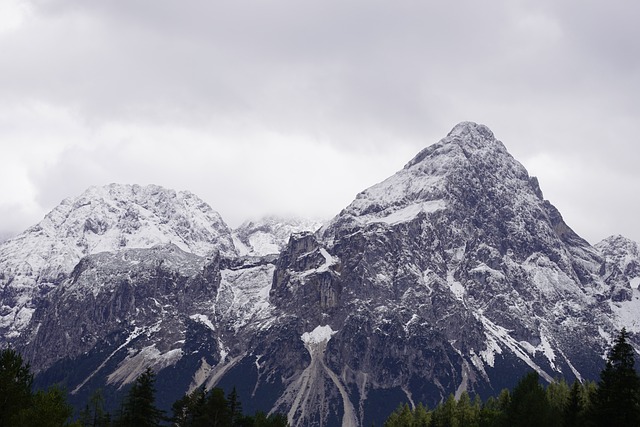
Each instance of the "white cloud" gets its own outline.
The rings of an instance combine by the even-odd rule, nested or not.
[[[12,32],[18,30],[32,14],[32,8],[30,3],[25,0],[3,0],[0,4],[0,34],[7,32]]]
[[[553,169],[536,166],[543,190],[566,216],[570,225],[590,240],[619,232],[640,241],[640,228],[634,218],[639,206],[629,194],[640,177],[637,167],[640,106],[636,95],[640,90],[638,27],[634,22],[640,7],[621,0],[604,3],[567,1],[478,2],[467,0],[458,3],[350,1],[192,2],[187,5],[169,0],[89,2],[80,0],[4,1],[0,7],[0,152],[7,165],[0,174],[13,185],[0,187],[1,226],[15,231],[35,222],[64,197],[75,195],[90,185],[112,182],[155,183],[200,194],[231,223],[277,210],[331,217],[359,191],[393,173],[422,148],[441,139],[458,121],[471,120],[489,125],[517,159],[553,158]],[[562,169],[564,179],[554,176]]]

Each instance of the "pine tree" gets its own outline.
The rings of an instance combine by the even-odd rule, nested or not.
[[[115,425],[123,427],[152,427],[159,426],[161,421],[164,420],[163,412],[158,409],[155,405],[155,373],[148,367],[135,381],[130,390],[122,406],[122,415]]]
[[[83,427],[108,427],[110,423],[110,415],[104,410],[104,398],[101,389],[97,389],[91,396],[89,401],[80,415],[80,422]]]
[[[210,425],[218,427],[226,427],[232,425],[232,418],[228,403],[224,395],[224,391],[219,388],[214,388],[209,392],[206,400],[205,409],[206,416]]]
[[[15,425],[11,420],[19,414],[21,410],[27,408],[31,405],[33,376],[30,371],[29,365],[25,363],[19,353],[10,348],[0,351],[0,427],[4,427]]]
[[[28,427],[56,427],[69,426],[69,420],[73,414],[73,408],[67,403],[66,396],[66,392],[55,386],[54,386],[45,391],[40,390],[33,395],[32,404],[27,408],[22,409],[15,419],[15,426]]]
[[[565,408],[569,399],[570,389],[568,385],[564,379],[558,379],[549,384],[546,389],[546,395],[550,408],[550,415],[551,419],[556,425],[560,424],[564,414]]]
[[[470,427],[477,427],[479,424],[479,418],[480,406],[473,403],[472,402],[468,393],[464,390],[458,400],[456,410],[456,424],[461,426]]]
[[[507,412],[507,418],[510,426],[534,427],[541,426],[549,426],[553,425],[551,417],[551,408],[548,402],[544,388],[539,384],[539,376],[537,372],[530,372],[521,379],[514,389],[512,394],[510,403]]]
[[[414,422],[413,426],[418,427],[428,427],[430,423],[431,418],[431,414],[428,410],[422,403],[418,403],[414,411],[413,410],[414,416]]]
[[[233,424],[239,424],[240,420],[243,418],[242,405],[238,397],[237,391],[234,385],[232,390],[227,397],[231,419]]]
[[[433,427],[458,427],[457,419],[456,417],[457,403],[453,394],[451,394],[444,403],[439,404],[434,410],[432,416],[430,425]]]
[[[173,422],[176,427],[198,427],[206,425],[205,413],[206,393],[204,386],[197,388],[189,394],[176,401],[172,406],[173,412]]]
[[[563,413],[564,427],[578,427],[584,424],[581,415],[583,408],[581,394],[582,385],[576,379],[571,388]]]
[[[501,425],[498,419],[502,416],[502,412],[499,406],[498,401],[495,397],[491,396],[487,400],[481,409],[479,416],[479,425],[483,427],[488,427]]]
[[[628,343],[629,333],[623,328],[618,335],[610,352],[604,369],[601,373],[601,378],[593,401],[593,414],[597,425],[608,426],[614,425],[619,427],[640,425],[640,379],[634,367],[635,363],[634,348]]]

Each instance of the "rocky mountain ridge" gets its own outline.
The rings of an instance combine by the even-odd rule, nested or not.
[[[317,220],[292,217],[267,216],[258,220],[245,221],[238,228],[234,229],[232,234],[234,243],[237,250],[240,255],[261,256],[280,253],[287,243],[291,234],[298,232],[309,231],[315,232],[323,225],[322,221]]]
[[[236,255],[229,228],[218,213],[196,196],[188,192],[177,192],[156,186],[121,185],[114,184],[103,187],[92,187],[78,197],[64,200],[38,224],[0,245],[0,287],[2,294],[0,317],[0,336],[11,338],[17,336],[28,323],[35,308],[33,301],[44,296],[67,276],[84,256],[101,252],[111,252],[129,248],[149,248],[158,244],[171,243],[196,254],[205,255],[215,250],[227,255]]]
[[[64,232],[87,242],[85,250],[61,256],[49,248],[35,278],[18,269],[24,257],[14,239],[0,245],[3,336],[15,343],[34,365],[41,383],[63,382],[81,404],[89,390],[102,386],[114,395],[148,365],[157,371],[164,405],[196,386],[236,386],[247,409],[285,411],[292,425],[368,425],[381,420],[402,401],[432,403],[465,390],[486,395],[509,385],[531,368],[545,378],[596,378],[610,335],[624,325],[633,332],[634,345],[640,349],[640,300],[637,244],[616,236],[593,247],[573,232],[556,209],[545,199],[537,183],[485,126],[464,121],[439,142],[423,150],[398,173],[360,193],[348,207],[314,233],[308,225],[288,224],[272,217],[231,231],[215,213],[195,197],[155,188],[117,187],[95,189],[81,202],[62,208],[77,226],[20,238],[64,241]],[[155,241],[141,239],[126,219],[130,208],[159,231]],[[144,208],[145,197],[155,201]]]

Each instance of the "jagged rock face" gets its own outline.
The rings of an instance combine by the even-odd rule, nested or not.
[[[616,266],[632,283],[632,287],[637,289],[640,284],[640,245],[636,242],[619,235],[609,237],[597,244],[595,246],[609,262]]]
[[[400,390],[408,398],[432,403],[452,392],[497,390],[504,384],[504,368],[511,365],[509,377],[533,368],[548,380],[558,375],[594,378],[600,368],[598,362],[605,346],[604,336],[615,328],[608,301],[628,298],[629,283],[614,271],[602,278],[605,259],[566,225],[558,211],[544,199],[537,183],[485,126],[463,122],[442,141],[422,151],[397,174],[359,194],[354,202],[318,232],[326,257],[304,239],[297,243],[302,250],[285,249],[279,261],[272,291],[276,306],[290,300],[298,302],[300,317],[313,321],[306,331],[324,322],[337,332],[325,348],[326,367],[336,373],[346,389],[355,390],[357,420],[368,424],[367,399],[381,390]],[[339,267],[328,269],[327,288],[336,289],[337,303],[324,308],[317,277],[323,257]]]
[[[607,260],[603,273],[605,277],[613,277],[617,279],[612,286],[612,297],[609,303],[617,329],[626,328],[637,336],[640,332],[640,244],[624,237],[618,235],[607,238],[595,246]]]
[[[0,245],[0,337],[4,339],[16,337],[29,322],[36,305],[34,300],[42,297],[66,278],[81,258],[86,255],[129,248],[149,248],[157,244],[172,243],[189,252],[203,256],[216,250],[227,256],[236,254],[229,229],[218,213],[196,196],[188,192],[177,192],[156,186],[119,185],[112,184],[105,187],[92,187],[79,197],[65,200],[39,223],[18,236]]]
[[[240,255],[261,256],[280,253],[287,243],[292,234],[307,231],[314,232],[320,228],[322,223],[317,221],[299,218],[288,218],[273,216],[268,216],[256,221],[246,221],[236,229],[233,232],[234,243]]]
[[[97,387],[115,391],[134,380],[147,366],[159,371],[165,388],[159,390],[162,405],[168,406],[188,390],[203,385],[209,388],[218,383],[224,374],[246,356],[255,336],[272,325],[274,318],[268,298],[274,266],[269,258],[244,262],[233,262],[216,254],[205,258],[182,250],[170,244],[147,249],[131,249],[91,255],[82,259],[70,276],[48,295],[47,301],[38,307],[30,323],[16,343],[39,376],[42,383],[61,382],[71,391],[73,402],[81,402]]]
[[[352,426],[378,424],[402,401],[433,403],[466,390],[487,396],[515,383],[530,368],[548,380],[558,376],[597,379],[607,342],[615,330],[625,325],[640,345],[640,296],[636,279],[637,246],[618,238],[593,247],[574,233],[554,207],[544,199],[538,184],[485,126],[462,122],[444,139],[420,153],[394,176],[360,193],[352,203],[317,232],[293,232],[286,244],[276,238],[275,225],[244,225],[232,237],[245,256],[237,256],[226,228],[208,242],[217,252],[209,257],[187,245],[167,245],[142,249],[120,249],[88,256],[46,288],[16,342],[38,370],[41,383],[63,382],[82,403],[81,395],[99,386],[114,390],[129,382],[148,365],[157,369],[160,401],[167,407],[175,398],[199,385],[236,387],[246,409],[276,410],[286,413],[293,426]],[[106,237],[128,222],[115,226],[106,212],[82,221],[82,232]],[[59,268],[60,258],[51,257],[50,268]],[[278,248],[279,255],[260,256]]]
[[[116,254],[105,252],[83,258],[73,271],[70,278],[51,291],[47,302],[37,309],[30,324],[21,337],[26,343],[24,350],[35,371],[50,366],[52,362],[66,357],[74,358],[92,349],[105,336],[138,334],[156,329],[164,335],[158,344],[165,347],[182,339],[181,317],[199,313],[199,301],[211,301],[216,295],[220,282],[219,258],[207,259],[184,252],[174,245],[155,247],[149,250],[139,249],[124,250]],[[157,348],[162,354],[174,348]]]

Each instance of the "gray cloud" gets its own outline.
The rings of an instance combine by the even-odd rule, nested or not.
[[[634,21],[640,6],[624,1],[544,1],[440,2],[324,1],[224,2],[124,1],[34,0],[21,25],[0,33],[0,150],[19,176],[16,189],[0,190],[2,226],[12,231],[35,222],[61,199],[82,191],[87,185],[120,182],[154,183],[191,190],[205,198],[231,222],[273,211],[329,216],[339,211],[359,190],[385,178],[423,147],[439,140],[457,121],[472,120],[488,124],[516,157],[539,176],[545,195],[562,210],[578,232],[593,242],[618,231],[640,241],[640,230],[634,215],[640,203],[631,195],[640,182],[636,164],[640,85],[638,32]],[[31,145],[48,154],[31,158],[14,147]],[[20,224],[9,212],[18,212],[30,223]],[[560,180],[554,172],[558,167],[567,171]]]

